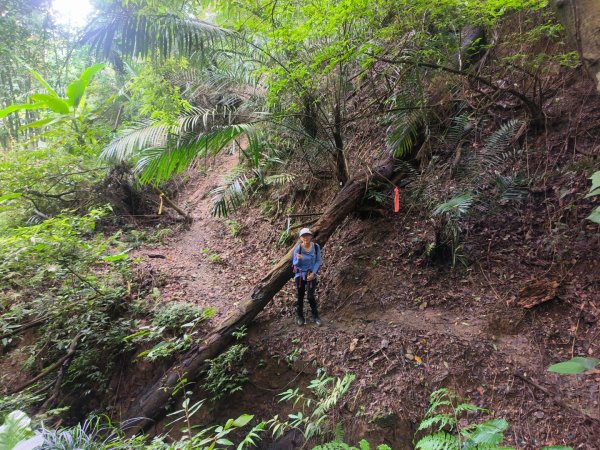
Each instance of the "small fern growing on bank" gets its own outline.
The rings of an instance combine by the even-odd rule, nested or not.
[[[358,443],[359,447],[354,447],[347,444],[343,442],[338,441],[334,441],[327,443],[323,444],[313,448],[313,450],[372,450],[369,442],[363,439]],[[384,444],[376,446],[376,450],[391,450],[391,447]]]
[[[486,410],[471,403],[464,402],[455,394],[446,388],[442,388],[432,393],[430,397],[430,406],[417,431],[430,430],[428,434],[419,439],[415,446],[416,450],[507,449],[510,447],[499,446],[504,438],[504,433],[508,427],[506,419],[494,419],[479,423],[470,423],[464,427],[460,427],[460,421],[470,413],[482,412]]]

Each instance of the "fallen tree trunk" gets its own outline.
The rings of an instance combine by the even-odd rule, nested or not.
[[[166,406],[173,395],[174,389],[182,378],[192,381],[198,378],[204,369],[207,360],[214,358],[224,351],[233,339],[232,333],[242,326],[247,325],[255,318],[292,277],[291,262],[294,249],[290,250],[278,263],[255,287],[252,291],[228,317],[218,329],[213,332],[198,346],[187,353],[131,405],[126,415],[128,420],[138,420],[129,431],[136,433],[146,428],[155,420],[164,415]],[[390,157],[383,163],[351,179],[336,196],[331,204],[314,227],[314,239],[323,246],[346,216],[354,210],[364,195],[371,179],[387,180],[392,174],[394,167],[393,161]]]

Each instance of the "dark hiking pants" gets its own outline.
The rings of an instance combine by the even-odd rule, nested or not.
[[[297,295],[297,315],[300,317],[304,317],[304,297],[306,293],[313,317],[318,317],[318,313],[316,301],[315,296],[315,290],[317,285],[317,281],[315,280],[308,282],[300,277],[296,279]]]

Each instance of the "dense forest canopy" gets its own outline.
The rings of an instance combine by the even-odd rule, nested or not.
[[[334,233],[353,217],[384,218],[391,226],[375,242],[395,236],[417,249],[402,253],[396,248],[354,259],[353,270],[372,257],[371,269],[399,252],[420,276],[423,267],[442,267],[442,276],[454,280],[485,259],[469,240],[495,229],[486,242],[488,265],[492,243],[509,237],[518,224],[524,243],[540,229],[542,258],[554,278],[532,295],[521,289],[518,306],[528,309],[556,298],[579,261],[592,261],[598,245],[600,178],[598,151],[597,35],[600,13],[593,2],[533,0],[99,0],[84,3],[46,0],[0,0],[0,292],[3,386],[0,401],[0,448],[249,448],[273,441],[272,448],[371,448],[360,432],[346,440],[343,428],[351,422],[380,423],[367,407],[355,408],[362,391],[360,376],[341,369],[332,374],[320,369],[305,390],[294,384],[277,395],[291,409],[265,417],[233,407],[226,400],[248,388],[249,327],[290,279],[292,250],[299,228],[314,225],[314,236],[323,246],[329,241],[342,248]],[[535,442],[509,434],[509,421],[485,407],[486,401],[468,399],[441,382],[431,382],[424,397],[430,401],[417,418],[406,412],[411,444],[420,449],[523,448],[595,448],[586,433],[599,423],[597,413],[560,399],[562,411],[578,411],[585,429]],[[262,256],[241,270],[208,246],[197,251],[204,264],[254,284],[245,286],[248,296],[212,304],[196,303],[193,290],[167,300],[164,293],[179,275],[146,270],[144,258],[186,265],[151,249],[175,246],[196,232],[195,247],[219,225],[231,251]],[[580,314],[564,339],[573,341],[569,353],[558,345],[549,349],[553,372],[595,377],[599,347],[593,341],[598,299],[565,305]],[[403,344],[398,351],[403,366],[450,372],[446,359],[430,364]],[[348,292],[329,290],[331,298],[364,298],[368,283]],[[191,424],[209,404],[231,420],[216,426],[218,414]],[[143,386],[120,392],[123,377],[139,380],[131,372],[144,373]],[[387,337],[362,366],[387,358]],[[292,368],[302,352],[299,347],[276,360]],[[364,339],[358,336],[338,354],[351,355]],[[496,297],[509,307],[518,305],[489,283]],[[597,282],[577,286],[584,300]],[[429,303],[416,295],[416,311],[424,311]],[[519,375],[545,394],[553,390]],[[256,216],[273,227],[265,234]],[[225,155],[234,155],[235,161],[219,165]],[[345,306],[330,304],[331,316]],[[206,396],[202,401],[192,395],[198,389]],[[160,425],[148,432],[151,419]],[[348,391],[356,398],[351,410]]]

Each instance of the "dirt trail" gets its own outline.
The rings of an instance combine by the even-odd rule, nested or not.
[[[247,338],[255,359],[247,363],[256,385],[264,385],[257,361],[269,358],[298,359],[298,375],[305,373],[301,367],[325,367],[330,374],[356,373],[357,379],[349,414],[371,417],[397,417],[393,431],[377,430],[375,439],[383,438],[395,448],[410,448],[410,430],[426,410],[428,395],[437,387],[450,386],[482,407],[493,409],[512,424],[510,442],[520,448],[537,448],[554,443],[573,444],[593,435],[600,415],[597,383],[590,377],[562,377],[546,372],[548,364],[568,358],[568,353],[594,354],[597,325],[583,321],[576,329],[577,317],[567,314],[568,304],[558,299],[527,312],[507,303],[511,295],[537,275],[525,261],[518,264],[489,260],[486,267],[473,270],[415,266],[411,219],[389,218],[363,220],[351,217],[325,247],[319,300],[324,326],[293,326],[294,294],[291,282],[259,315]],[[159,282],[162,302],[185,301],[217,308],[218,313],[208,326],[217,326],[235,303],[245,296],[285,250],[276,243],[284,225],[283,220],[268,219],[255,207],[234,215],[241,232],[234,238],[225,220],[210,216],[212,203],[208,193],[236,163],[237,157],[222,155],[205,175],[198,177],[177,200],[195,219],[190,229],[174,235],[161,247],[140,249],[144,270]],[[280,407],[272,392],[266,397],[250,387],[227,400],[241,411],[275,415]],[[571,328],[576,330],[573,339],[564,333]],[[599,448],[587,441],[581,448]],[[564,292],[571,293],[571,285],[565,283]],[[517,233],[514,245],[521,245]],[[162,254],[164,259],[148,256]]]
[[[269,261],[264,260],[268,253],[257,255],[254,251],[258,243],[251,243],[251,239],[235,239],[229,232],[224,220],[212,216],[210,212],[212,204],[209,191],[219,184],[224,175],[237,163],[237,156],[221,156],[209,171],[186,189],[181,197],[185,199],[182,206],[189,211],[194,219],[190,229],[173,236],[163,247],[142,249],[137,253],[143,258],[147,269],[155,273],[167,274],[166,283],[161,289],[162,301],[189,301],[204,307],[213,306],[219,311],[213,321],[214,326],[227,315],[232,305],[248,293],[260,276],[255,273],[255,267],[268,267]],[[393,306],[383,313],[379,309],[366,312],[362,310],[355,313],[348,311],[338,314],[334,311],[326,311],[327,325],[324,329],[333,334],[350,331],[358,333],[367,329],[381,331],[393,327],[407,328],[417,332],[429,332],[468,341],[490,340],[484,331],[486,320],[474,318],[469,312],[459,315],[445,309],[428,308],[420,310],[412,310]],[[504,335],[497,339],[498,350],[513,355],[533,355],[532,347],[525,337],[517,335]],[[273,332],[276,336],[296,332],[295,327],[289,325],[290,319],[286,317],[276,321]],[[279,299],[281,304],[292,310],[293,299],[289,293],[283,293],[285,300]],[[531,358],[520,358],[522,364],[531,364]],[[163,255],[165,258],[152,258],[147,255]]]
[[[232,236],[224,220],[211,216],[212,201],[209,193],[237,163],[237,156],[221,155],[208,169],[205,175],[201,175],[180,194],[180,206],[190,213],[194,220],[189,230],[178,233],[168,239],[165,244],[157,248],[141,248],[136,255],[142,258],[145,271],[162,281],[160,287],[162,302],[179,301],[191,302],[203,307],[211,306],[217,308],[217,314],[213,319],[214,324],[227,315],[231,307],[249,291],[256,281],[260,278],[246,261],[245,252],[253,253],[254,246],[245,246],[243,241]]]

